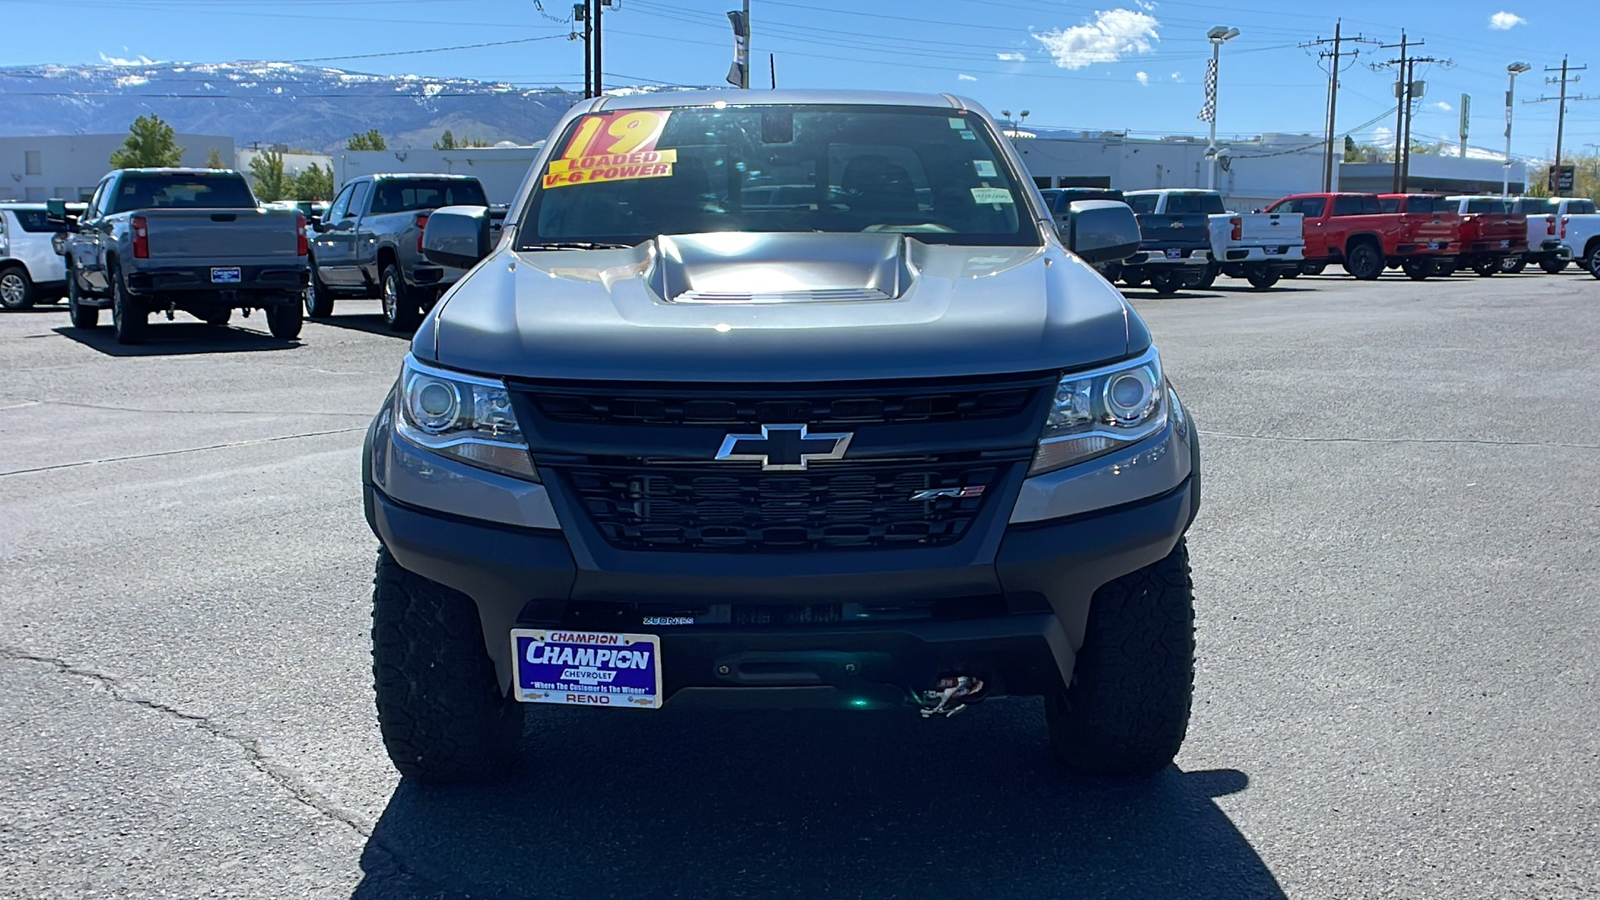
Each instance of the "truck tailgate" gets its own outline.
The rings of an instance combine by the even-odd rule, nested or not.
[[[202,259],[217,264],[295,262],[299,254],[298,214],[291,210],[237,209],[153,209],[139,211],[136,215],[146,219],[149,235],[150,256],[154,260]]]
[[[1497,243],[1501,241],[1510,241],[1512,245],[1520,245],[1527,239],[1528,233],[1525,216],[1514,214],[1479,213],[1469,215],[1465,218],[1476,221],[1476,240]],[[1464,235],[1467,229],[1463,228]]]
[[[1210,246],[1209,217],[1204,214],[1142,214],[1137,217],[1141,229],[1142,245],[1145,249],[1188,245]]]
[[[1254,213],[1237,215],[1230,218],[1238,219],[1240,224],[1240,237],[1230,243],[1256,246],[1265,245],[1303,245],[1303,215],[1298,213]]]

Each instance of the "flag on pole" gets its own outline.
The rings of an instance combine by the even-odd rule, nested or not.
[[[747,88],[749,83],[749,24],[743,11],[729,11],[727,14],[732,24],[735,38],[735,55],[726,81],[736,87]]]
[[[1200,121],[1210,123],[1215,121],[1217,81],[1218,70],[1217,65],[1217,60],[1214,58],[1208,61],[1207,70],[1205,78],[1205,99],[1203,107],[1197,117]]]

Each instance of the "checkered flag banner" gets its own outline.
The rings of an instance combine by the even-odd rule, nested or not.
[[[1208,60],[1207,70],[1205,78],[1205,101],[1202,109],[1197,117],[1200,121],[1210,123],[1215,121],[1217,81],[1218,70],[1217,59]]]

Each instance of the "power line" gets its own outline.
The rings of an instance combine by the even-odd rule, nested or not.
[[[1337,101],[1342,58],[1347,55],[1351,58],[1350,65],[1354,65],[1361,52],[1359,48],[1348,51],[1341,50],[1345,41],[1357,44],[1377,44],[1376,40],[1368,39],[1361,35],[1345,38],[1342,34],[1342,19],[1338,19],[1332,39],[1319,39],[1300,45],[1304,48],[1319,47],[1332,43],[1332,51],[1318,50],[1318,58],[1330,60],[1327,112],[1325,126],[1326,141],[1324,159],[1323,192],[1332,191],[1335,153],[1334,143],[1336,127]]]
[[[1528,103],[1558,102],[1557,136],[1554,163],[1551,170],[1551,178],[1555,183],[1551,194],[1562,197],[1561,179],[1560,179],[1566,103],[1570,100],[1587,100],[1600,99],[1584,96],[1568,96],[1567,85],[1581,80],[1581,76],[1574,75],[1569,78],[1569,72],[1579,72],[1587,70],[1587,66],[1569,67],[1568,58],[1564,56],[1560,68],[1545,67],[1545,73],[1560,72],[1560,77],[1554,79],[1546,77],[1545,84],[1559,84],[1559,96],[1555,98],[1544,96],[1523,102]]]
[[[549,35],[545,36],[433,48],[339,56],[290,59],[281,62],[298,63],[323,62],[392,57],[416,55],[523,44],[568,37],[566,35]]]

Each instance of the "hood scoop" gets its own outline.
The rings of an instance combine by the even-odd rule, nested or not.
[[[724,233],[665,235],[656,239],[660,252],[652,279],[655,290],[666,302],[682,304],[767,304],[808,302],[855,302],[899,299],[906,291],[912,278],[903,235],[895,233]]]

